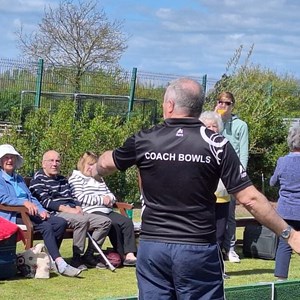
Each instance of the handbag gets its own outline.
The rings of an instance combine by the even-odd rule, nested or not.
[[[17,269],[24,277],[29,278],[50,278],[50,266],[51,262],[50,257],[44,244],[38,243],[33,247],[21,253],[17,253]]]

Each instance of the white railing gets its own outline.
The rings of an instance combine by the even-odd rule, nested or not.
[[[0,122],[0,137],[4,135],[3,134],[13,128],[14,128],[18,131],[16,132],[22,132],[22,125],[15,125],[9,122],[1,121]]]

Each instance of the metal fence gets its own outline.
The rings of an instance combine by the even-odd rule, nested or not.
[[[159,118],[158,108],[157,104],[163,97],[164,89],[171,80],[180,77],[179,75],[169,74],[152,73],[138,70],[134,67],[132,71],[110,70],[87,71],[80,79],[80,85],[76,80],[76,69],[67,66],[63,68],[51,65],[44,64],[41,60],[37,62],[31,62],[18,60],[0,59],[0,120],[6,120],[8,117],[12,108],[17,107],[26,112],[41,106],[49,108],[50,113],[60,101],[64,101],[67,99],[79,102],[79,107],[87,101],[91,102],[95,102],[107,105],[112,113],[124,115],[138,111],[151,118],[151,123],[155,123]],[[198,81],[206,88],[207,79],[205,75],[201,77],[191,77]]]

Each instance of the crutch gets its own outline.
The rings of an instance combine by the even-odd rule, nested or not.
[[[107,258],[99,246],[96,242],[92,237],[88,231],[87,233],[88,237],[92,242],[94,246],[102,257],[111,271],[115,271],[116,268],[115,268]]]

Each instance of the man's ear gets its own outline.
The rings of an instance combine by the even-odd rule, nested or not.
[[[172,100],[168,100],[167,105],[167,109],[168,113],[172,113],[174,111],[175,105],[174,101]]]

